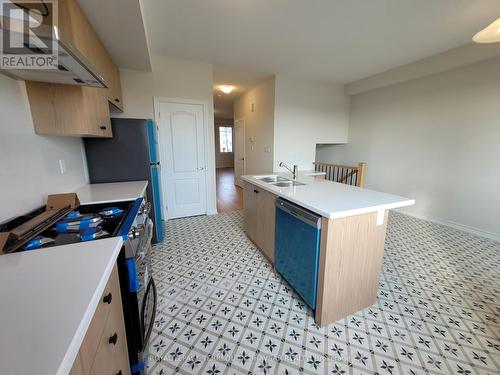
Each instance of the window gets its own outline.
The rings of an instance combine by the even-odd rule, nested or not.
[[[223,153],[229,153],[233,152],[232,143],[233,139],[232,132],[232,127],[224,126],[219,126],[219,134],[220,152]]]

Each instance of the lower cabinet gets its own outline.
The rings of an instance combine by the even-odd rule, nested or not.
[[[119,282],[117,267],[115,266],[99,302],[78,354],[69,375],[115,375],[119,374],[124,375],[130,374],[130,367],[128,357],[128,352]]]
[[[275,209],[276,195],[245,181],[244,186],[244,221],[245,231],[247,235],[260,249],[267,259],[274,263],[275,220]]]

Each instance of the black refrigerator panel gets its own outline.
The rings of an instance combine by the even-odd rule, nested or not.
[[[105,183],[129,181],[148,180],[147,194],[148,200],[152,202],[150,216],[154,222],[153,237],[152,242],[156,244],[157,240],[156,229],[158,225],[155,221],[155,210],[158,206],[153,201],[154,197],[152,187],[152,183],[150,163],[149,142],[147,127],[147,120],[143,119],[127,119],[113,118],[111,121],[113,134],[113,138],[84,138],[84,143],[90,183]]]
[[[112,119],[113,138],[85,138],[84,141],[89,173],[89,178],[91,183],[102,183],[128,181],[147,180],[150,178],[149,166],[150,161],[149,148],[146,120],[130,119]]]

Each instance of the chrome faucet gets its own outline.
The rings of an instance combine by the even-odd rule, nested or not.
[[[293,177],[293,180],[296,180],[298,176],[298,165],[294,165],[293,168],[293,170],[285,164],[282,161],[281,163],[280,161],[279,166],[285,168],[292,173]]]

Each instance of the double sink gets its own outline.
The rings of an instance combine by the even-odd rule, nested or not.
[[[287,178],[276,175],[269,175],[267,176],[254,176],[255,178],[259,180],[278,187],[289,187],[296,186],[305,185],[304,183],[293,180],[287,179]]]

